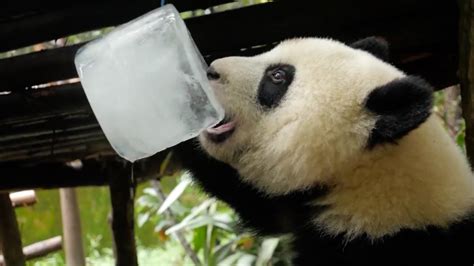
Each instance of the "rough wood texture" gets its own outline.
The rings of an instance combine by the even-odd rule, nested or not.
[[[27,246],[23,248],[23,252],[25,256],[26,260],[28,260],[41,257],[48,255],[53,252],[55,252],[61,250],[62,246],[62,238],[61,236],[57,236],[52,238],[41,241]],[[0,255],[0,266],[4,266],[4,260],[3,256]]]
[[[81,223],[79,212],[79,208],[77,200],[76,192],[74,188],[60,188],[60,195],[61,211],[63,231],[64,241],[64,246],[66,258],[66,265],[75,266],[85,266],[85,259],[83,245]]]
[[[402,0],[388,3],[374,0],[364,1],[323,1],[303,2],[281,1],[242,8],[225,12],[187,19],[186,23],[197,45],[208,61],[222,56],[244,54],[248,52],[241,50],[262,45],[269,45],[291,37],[312,36],[327,36],[345,41],[350,41],[371,35],[381,36],[387,39],[391,45],[393,60],[398,66],[412,74],[421,74],[437,86],[444,86],[453,84],[457,67],[457,48],[456,44],[457,24],[457,15],[456,2],[449,0],[432,1],[428,0]],[[0,60],[0,90],[13,90],[77,76],[73,63],[73,56],[78,47],[77,45],[8,59]],[[71,24],[64,24],[69,28],[73,28],[75,24],[93,20],[98,25],[103,22],[104,17],[89,11],[89,19],[80,19]],[[38,36],[38,32],[30,36]],[[2,28],[0,23],[0,37]],[[17,35],[23,37],[28,35]]]
[[[8,193],[0,193],[0,241],[2,242],[3,250],[3,254],[6,265],[11,266],[22,266],[26,265],[22,247],[21,237],[19,231],[15,213]]]
[[[135,184],[131,175],[131,164],[126,165],[119,165],[111,167],[108,173],[112,206],[112,228],[114,244],[114,253],[116,257],[116,266],[138,266],[134,229],[134,204]]]
[[[460,17],[459,30],[459,43],[460,47],[459,49],[460,53],[459,68],[462,102],[463,117],[464,117],[466,124],[465,145],[466,143],[467,154],[470,159],[471,165],[474,165],[474,3],[470,0],[459,0]]]

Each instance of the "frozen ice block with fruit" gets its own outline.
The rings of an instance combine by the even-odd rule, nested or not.
[[[204,129],[214,125],[223,119],[224,111],[216,100],[206,77],[206,65],[177,10],[171,5],[166,5],[117,28],[100,39],[94,40],[78,51],[75,58],[75,63],[83,88],[101,127],[110,143],[117,153],[128,160],[133,161],[150,156],[164,149],[196,136]]]

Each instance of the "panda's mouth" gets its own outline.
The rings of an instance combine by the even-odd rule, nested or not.
[[[228,139],[233,133],[235,130],[236,123],[229,118],[230,117],[225,117],[223,120],[213,127],[211,128],[206,129],[206,135],[208,139],[215,143],[221,143]]]

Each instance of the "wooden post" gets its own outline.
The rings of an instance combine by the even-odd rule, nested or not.
[[[112,207],[112,227],[114,243],[114,249],[116,257],[116,266],[137,266],[138,264],[134,231],[134,203],[135,185],[132,179],[130,164],[127,164],[128,167],[114,165],[110,167],[109,178],[110,191]]]
[[[459,70],[461,89],[463,116],[466,124],[465,142],[467,154],[472,165],[474,165],[474,3],[470,0],[459,0],[460,23],[459,24]]]
[[[3,248],[3,255],[7,266],[25,266],[25,258],[23,254],[21,238],[15,213],[8,193],[0,193],[0,242],[2,242]]]
[[[82,238],[82,234],[79,210],[77,199],[76,192],[74,188],[60,188],[60,196],[62,219],[64,242],[64,246],[66,258],[66,265],[77,266],[81,266],[85,265],[85,261]]]

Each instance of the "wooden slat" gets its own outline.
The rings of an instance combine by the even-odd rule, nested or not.
[[[76,187],[74,186],[94,186],[107,184],[108,182],[103,173],[104,164],[102,164],[94,160],[83,161],[83,165],[82,169],[74,169],[62,163],[47,163],[36,166],[21,166],[11,163],[4,163],[0,165],[3,173],[0,179],[0,190],[13,190],[20,189],[43,188]]]
[[[99,28],[121,24],[141,15],[160,6],[161,2],[154,0],[149,0],[133,1],[129,0],[115,1],[110,0],[94,1],[73,1],[76,3],[58,4],[50,0],[46,1],[33,1],[32,0],[15,2],[0,13],[4,16],[4,21],[0,23],[0,36],[2,36],[2,41],[0,44],[0,52],[11,50],[41,42],[55,39],[66,36]],[[179,11],[193,10],[199,8],[204,8],[228,2],[231,0],[205,0],[181,1],[183,0],[166,1],[166,3],[174,3]],[[36,7],[31,9],[23,2],[33,2],[32,5]],[[19,6],[25,6],[24,10]],[[9,16],[6,20],[5,16]]]
[[[457,15],[455,2],[448,0],[436,1],[422,0],[418,1],[404,0],[389,3],[373,0],[365,1],[331,1],[303,2],[296,4],[286,1],[263,4],[215,14],[188,19],[186,23],[201,52],[207,56],[208,61],[221,56],[240,53],[241,49],[259,45],[268,45],[287,38],[305,36],[327,36],[346,41],[351,41],[371,35],[381,36],[387,39],[391,45],[394,62],[403,68],[404,64],[399,63],[419,55],[427,55],[432,58],[419,59],[443,63],[437,65],[427,64],[429,76],[432,72],[436,83],[447,84],[446,79],[455,75],[456,67],[446,69],[445,63],[456,59],[457,53],[456,39],[457,33]],[[73,55],[79,46],[74,46],[0,60],[0,90],[10,90],[77,76],[73,63]],[[452,63],[446,64],[451,67]]]
[[[0,161],[24,160],[29,159],[38,161],[63,159],[68,160],[81,158],[95,154],[109,154],[113,152],[91,110],[80,84],[69,84],[38,90],[32,90],[0,96]]]
[[[16,1],[7,2],[7,4],[0,9],[0,21],[19,19],[27,19],[37,14],[60,10],[63,10],[69,6],[74,5],[76,6],[82,3],[87,2],[102,3],[111,5],[120,2],[132,4],[137,2],[130,0],[113,1],[107,0],[83,1],[75,0],[64,2],[60,2],[52,0],[45,0],[41,1],[33,0],[20,0]],[[184,1],[180,0],[169,0],[164,3],[170,3],[176,6],[181,12],[190,10],[203,9],[229,2],[233,0],[188,0]]]
[[[89,186],[101,186],[109,184],[108,173],[110,167],[115,167],[117,162],[126,163],[123,159],[118,158],[115,153],[108,156],[97,158],[82,160],[82,166],[77,168],[73,168],[62,162],[43,162],[35,160],[31,161],[0,163],[0,169],[2,169],[2,174],[0,177],[0,192],[38,188],[48,189],[66,187]],[[135,164],[135,175],[138,181],[143,181],[152,178],[156,178],[156,173],[160,171],[161,164],[171,150],[165,150],[151,157],[141,160]],[[171,174],[179,168],[179,164],[173,161],[168,168],[167,174]]]
[[[7,58],[0,60],[0,79],[4,79],[0,84],[0,88],[4,88],[23,89],[30,86],[35,85],[48,83],[50,81],[64,80],[78,76],[77,75],[73,60],[75,54],[77,50],[81,45],[74,45],[62,48],[51,49],[13,57]],[[22,73],[27,75],[20,76],[15,71],[21,71]]]
[[[82,111],[91,112],[87,99],[79,83],[71,83],[38,90],[30,90],[23,92],[9,94],[0,96],[0,126],[31,122],[32,120],[36,120],[40,117],[50,115],[59,115]]]

